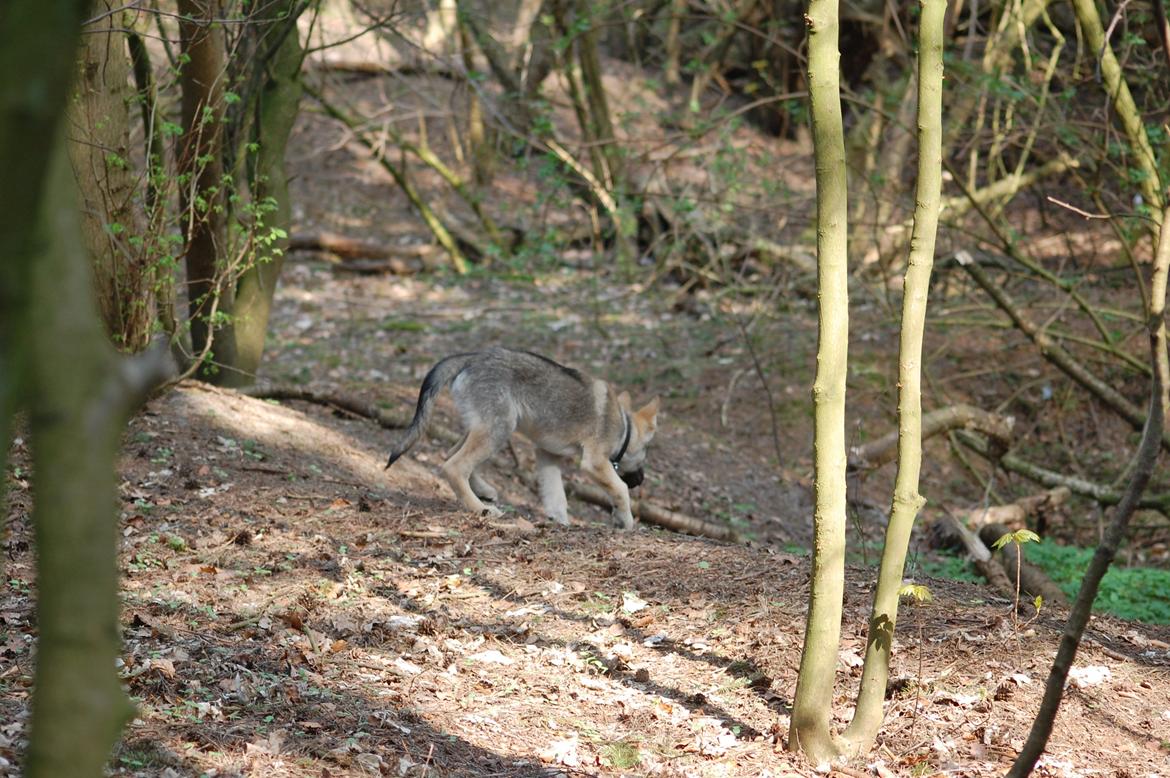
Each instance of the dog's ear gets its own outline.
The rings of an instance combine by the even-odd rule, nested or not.
[[[655,396],[653,399],[637,411],[636,415],[641,421],[644,428],[648,431],[656,430],[657,424],[657,416],[660,404],[659,397]]]
[[[618,396],[619,407],[629,410],[632,405],[632,398],[628,391],[622,391]]]

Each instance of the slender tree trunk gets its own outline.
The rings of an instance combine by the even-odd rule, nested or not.
[[[583,0],[577,0],[575,12],[579,23],[584,20],[585,28],[578,38],[576,47],[582,75],[582,85],[588,105],[588,113],[592,136],[601,149],[606,168],[604,181],[614,192],[621,187],[622,167],[620,149],[617,145],[598,54],[598,36],[592,4]],[[600,8],[597,12],[597,19],[602,15]]]
[[[455,0],[438,0],[437,7],[428,9],[426,15],[426,28],[422,43],[423,49],[430,54],[445,57],[453,50],[457,25],[456,20],[456,5]]]
[[[1143,197],[1150,210],[1150,217],[1154,225],[1160,224],[1164,202],[1157,160],[1152,148],[1141,113],[1134,100],[1124,76],[1122,68],[1106,38],[1100,15],[1094,0],[1071,0],[1074,10],[1091,51],[1099,57],[1100,71],[1117,117],[1124,129],[1137,165],[1143,173],[1140,183]]]
[[[474,182],[480,187],[491,181],[493,156],[491,147],[488,142],[481,99],[473,84],[467,84],[467,142],[470,148]],[[470,73],[474,69],[472,39],[465,25],[460,22],[459,30],[460,51],[465,70]]]
[[[865,661],[854,718],[842,737],[856,753],[869,750],[881,725],[891,651],[906,555],[914,521],[926,500],[918,492],[922,455],[921,369],[925,318],[941,202],[942,148],[943,26],[947,0],[922,0],[918,70],[918,159],[916,207],[909,259],[904,281],[899,363],[899,430],[898,467],[890,519],[888,524],[868,632]]]
[[[69,152],[82,201],[82,232],[94,266],[94,278],[99,309],[108,332],[119,349],[137,353],[148,345],[156,315],[153,297],[154,276],[142,242],[132,242],[128,238],[146,236],[145,222],[137,195],[136,173],[130,164],[129,134],[130,64],[120,16],[111,0],[96,0],[91,11],[98,20],[86,29],[79,58],[79,77],[75,84],[76,96],[69,109],[70,137]]]
[[[577,39],[576,46],[582,79],[582,86],[588,106],[589,137],[597,144],[604,167],[604,181],[618,206],[613,223],[614,243],[619,264],[628,271],[632,270],[637,253],[635,242],[636,223],[628,205],[622,151],[616,139],[598,54],[598,33],[595,21],[603,16],[604,6],[597,8],[585,0],[576,0],[575,13],[579,21],[584,20],[587,26]]]
[[[809,29],[808,70],[817,188],[817,229],[819,316],[817,366],[813,392],[815,407],[815,492],[814,541],[809,610],[789,734],[788,749],[802,751],[816,763],[827,761],[838,753],[829,727],[839,645],[843,593],[846,510],[845,394],[848,356],[847,184],[840,93],[838,34],[838,3],[834,0],[810,0],[806,17]]]
[[[150,56],[141,35],[132,31],[126,34],[140,109],[145,147],[146,180],[144,193],[145,227],[153,245],[157,246],[166,228],[169,217],[166,199],[160,196],[158,185],[167,176],[167,146],[164,139],[163,124]],[[174,353],[180,358],[183,352],[182,341],[176,308],[176,280],[173,268],[157,267],[154,276],[153,302],[156,310],[156,318],[161,328],[174,342]]]
[[[265,72],[257,99],[258,123],[254,131],[258,147],[254,163],[254,180],[252,191],[256,200],[273,199],[276,210],[266,216],[261,237],[266,239],[274,228],[284,235],[261,249],[263,256],[256,257],[237,283],[234,305],[235,319],[230,328],[230,335],[235,341],[236,362],[223,374],[222,384],[236,386],[253,383],[261,360],[275,287],[281,271],[291,220],[291,213],[285,157],[289,137],[297,116],[301,94],[300,71],[303,55],[293,14],[301,4],[297,0],[287,0],[264,7],[256,21],[263,26],[262,36],[279,36],[269,48],[261,47],[259,60]]]
[[[1024,778],[1030,774],[1048,742],[1062,698],[1065,685],[1102,579],[1111,564],[1126,533],[1128,525],[1155,468],[1160,450],[1166,410],[1170,403],[1170,361],[1167,354],[1166,312],[1167,276],[1170,269],[1170,213],[1164,213],[1160,222],[1161,226],[1150,291],[1147,318],[1153,372],[1150,390],[1149,411],[1130,480],[1122,500],[1115,509],[1110,522],[1085,574],[1071,609],[1047,682],[1039,710],[1024,746],[1008,773],[1006,778]]]
[[[670,0],[670,14],[665,42],[664,81],[670,85],[677,85],[680,81],[680,69],[681,49],[680,40],[681,18],[686,9],[687,0]]]
[[[219,0],[178,0],[183,53],[188,58],[181,71],[183,137],[177,165],[182,184],[180,198],[186,250],[185,257],[192,352],[193,359],[203,363],[196,375],[213,383],[222,380],[222,373],[214,364],[233,365],[236,361],[231,338],[215,339],[218,322],[213,319],[231,316],[232,297],[224,287],[225,276],[226,224],[222,157],[224,126],[224,82],[226,70],[226,43],[222,24],[211,21],[223,15]]]
[[[115,458],[125,414],[161,374],[160,354],[119,363],[106,337],[95,306],[89,260],[82,247],[75,188],[60,122],[87,2],[52,2],[6,7],[0,30],[0,168],[6,172],[5,186],[0,187],[0,243],[6,255],[0,266],[0,451],[7,452],[10,414],[22,408],[28,412],[35,472],[34,509],[38,563],[38,649],[30,740],[24,772],[29,778],[99,776],[115,740],[131,709],[117,677],[114,661],[119,648],[116,549],[117,540]]]

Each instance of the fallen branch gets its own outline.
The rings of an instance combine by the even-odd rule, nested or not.
[[[1005,451],[1010,443],[1013,423],[1011,419],[991,413],[970,405],[958,404],[930,412],[922,417],[922,440],[958,429],[976,430],[987,436],[1001,451]],[[893,430],[885,435],[864,445],[851,448],[849,454],[849,469],[875,468],[895,459],[899,435],[898,430]]]
[[[632,500],[631,508],[634,515],[642,521],[681,533],[706,537],[736,543],[742,543],[744,539],[734,529],[722,524],[718,524],[667,509],[645,500]],[[578,482],[565,482],[566,490],[570,495],[589,503],[603,507],[612,507],[612,502],[607,492],[597,485]]]
[[[998,524],[1013,530],[1025,527],[1027,518],[1033,516],[1045,516],[1051,511],[1066,502],[1072,492],[1065,486],[1059,486],[1038,494],[1025,496],[1012,503],[974,509],[960,513],[956,518],[966,526],[979,527],[989,524]]]
[[[1063,155],[1025,173],[1017,172],[1010,174],[983,188],[966,193],[945,198],[943,202],[943,210],[952,221],[976,206],[989,204],[998,201],[1007,201],[1042,178],[1061,174],[1079,167],[1079,161]]]
[[[446,67],[438,63],[415,63],[391,65],[369,60],[355,60],[339,58],[317,58],[308,62],[305,67],[306,71],[370,77],[383,76],[410,77],[432,77],[459,82],[463,82],[467,79],[462,71]]]
[[[384,428],[391,429],[399,429],[407,426],[411,418],[410,414],[393,413],[380,409],[375,405],[350,395],[329,391],[319,391],[304,387],[281,385],[256,385],[251,387],[245,387],[238,390],[241,394],[258,399],[275,400],[297,400],[329,407],[374,421]],[[439,425],[432,425],[433,434]]]
[[[430,244],[418,244],[396,247],[326,232],[312,234],[293,234],[289,242],[288,251],[308,251],[323,252],[343,259],[335,263],[339,269],[362,273],[389,273],[397,275],[411,275],[423,269],[424,262],[422,258],[434,252],[435,248]]]
[[[1136,430],[1143,430],[1146,424],[1146,415],[1141,408],[1089,370],[1050,336],[1045,328],[1032,321],[1004,290],[1002,285],[994,283],[969,252],[960,251],[955,254],[956,260],[1009,318],[1016,327],[1031,340],[1046,360],[1123,418]],[[1170,451],[1170,431],[1163,431],[1161,437],[1162,447]]]
[[[447,252],[457,273],[466,274],[469,269],[468,261],[447,228],[415,188],[406,175],[405,165],[401,170],[388,160],[380,147],[358,129],[358,122],[324,99],[323,95],[306,84],[303,89],[317,101],[327,115],[346,126],[351,132],[356,140],[369,151],[384,170],[390,174],[440,244]]]
[[[1102,505],[1111,506],[1121,502],[1122,493],[1110,487],[1073,476],[1047,469],[1023,459],[1012,453],[997,455],[983,438],[960,429],[955,436],[962,444],[984,457],[999,464],[1006,471],[1020,475],[1048,488],[1064,487],[1074,494],[1090,498]],[[1155,510],[1170,517],[1170,492],[1144,496],[1139,499],[1137,507]]]
[[[259,385],[242,389],[241,393],[258,399],[297,400],[330,407],[371,420],[388,429],[403,429],[410,423],[412,413],[395,413],[383,410],[373,404],[350,395],[331,391],[319,391],[305,387],[269,385]],[[738,543],[742,541],[742,537],[732,528],[667,509],[644,500],[635,500],[632,505],[632,513],[643,521],[678,532]],[[568,494],[595,505],[610,506],[611,502],[607,493],[601,488],[591,484],[568,482],[564,485]],[[462,440],[462,435],[447,427],[432,421],[428,428],[428,434],[450,446]],[[534,488],[535,480],[530,476],[521,476],[525,483]]]

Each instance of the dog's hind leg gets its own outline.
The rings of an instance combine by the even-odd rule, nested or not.
[[[470,477],[469,482],[472,491],[480,498],[489,502],[493,502],[497,501],[499,495],[497,489],[489,483],[477,472],[473,472]]]
[[[461,445],[441,467],[441,471],[458,498],[467,509],[477,514],[488,513],[492,515],[500,515],[499,508],[486,506],[472,488],[472,481],[476,468],[500,449],[507,440],[510,435],[500,435],[487,427],[475,427],[470,429]]]
[[[546,515],[558,524],[567,526],[569,522],[567,511],[567,502],[564,490],[559,458],[537,448],[536,455],[536,465],[538,485],[543,507]]]

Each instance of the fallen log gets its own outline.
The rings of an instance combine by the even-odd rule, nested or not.
[[[259,399],[302,401],[334,408],[361,417],[369,419],[388,429],[403,429],[409,424],[413,413],[397,413],[386,411],[369,402],[344,393],[316,390],[307,387],[276,385],[259,385],[242,389],[240,393]],[[744,542],[740,534],[730,527],[694,517],[656,505],[646,500],[632,500],[632,511],[640,520],[677,532],[737,543]],[[568,494],[589,503],[605,507],[611,506],[610,498],[604,490],[595,485],[569,481],[565,485]],[[458,443],[463,436],[447,427],[432,421],[428,428],[428,434],[450,445]],[[531,488],[535,488],[535,480],[530,476],[522,476],[522,480]]]
[[[1011,419],[965,404],[959,404],[935,410],[922,416],[922,440],[957,429],[967,429],[981,432],[989,438],[993,446],[1004,452],[1010,443],[1013,423]],[[864,445],[850,448],[847,464],[851,470],[876,468],[896,458],[899,433],[896,429],[883,436]]]
[[[1103,505],[1115,505],[1120,502],[1122,494],[1116,489],[1081,478],[1050,470],[1025,460],[1010,452],[1006,453],[998,452],[979,436],[961,430],[956,433],[956,438],[961,444],[1002,467],[1005,471],[1017,474],[1049,488],[1067,487],[1072,493],[1092,499]],[[1170,516],[1170,493],[1144,494],[1138,501],[1138,507],[1156,510],[1166,516]]]
[[[735,543],[742,543],[743,539],[740,534],[730,527],[700,519],[661,507],[646,500],[632,500],[631,505],[632,513],[642,521],[685,534],[695,535]],[[607,492],[600,487],[593,484],[569,481],[565,484],[568,494],[589,503],[603,507],[612,507],[612,502]]]
[[[1023,497],[1012,503],[973,509],[956,514],[957,520],[969,527],[981,527],[988,524],[1000,524],[1012,531],[1026,527],[1028,518],[1036,517],[1031,526],[1037,527],[1038,534],[1043,534],[1051,513],[1065,503],[1071,495],[1071,491],[1066,487],[1061,486],[1033,495]]]
[[[288,251],[310,251],[319,252],[340,258],[335,264],[341,269],[353,272],[379,272],[400,275],[411,275],[423,270],[437,250],[433,244],[417,244],[393,246],[327,232],[304,234],[294,234],[290,237]]]
[[[391,66],[377,61],[334,58],[316,58],[307,62],[305,70],[309,72],[332,73],[365,77],[391,76],[402,77],[425,77],[429,76],[452,81],[465,81],[466,77],[463,72],[434,63],[404,63]]]

